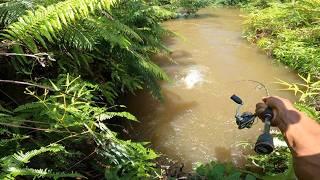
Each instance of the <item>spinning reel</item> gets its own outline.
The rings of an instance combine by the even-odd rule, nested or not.
[[[254,148],[255,152],[259,154],[270,154],[274,149],[273,138],[270,133],[271,120],[273,119],[273,113],[271,108],[267,108],[262,114],[262,115],[264,122],[264,129],[263,134],[261,134],[258,138]],[[231,98],[234,102],[238,104],[238,105],[235,116],[237,126],[238,124],[238,129],[251,128],[257,116],[256,114],[250,112],[246,112],[240,113],[240,109],[244,104],[240,97],[236,96],[237,95],[232,95]]]

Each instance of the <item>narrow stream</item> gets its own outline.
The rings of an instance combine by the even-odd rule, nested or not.
[[[173,61],[163,57],[156,57],[155,61],[159,63],[172,78],[174,82],[162,84],[163,92],[165,99],[162,103],[155,100],[146,91],[129,98],[129,110],[135,114],[141,122],[133,125],[134,131],[138,140],[150,141],[155,149],[172,158],[183,161],[189,169],[196,162],[207,162],[211,160],[218,160],[223,162],[230,161],[240,166],[243,164],[243,152],[238,144],[242,142],[248,142],[254,144],[264,125],[260,122],[256,123],[251,129],[238,130],[234,120],[234,116],[236,105],[230,100],[230,96],[235,93],[243,99],[246,105],[246,110],[254,111],[255,105],[266,93],[258,84],[244,80],[253,80],[258,81],[266,85],[271,95],[278,95],[293,100],[294,98],[291,93],[279,90],[280,86],[274,83],[277,77],[288,82],[298,81],[297,75],[284,66],[274,62],[258,49],[241,38],[242,26],[243,19],[240,10],[236,9],[216,8],[202,10],[199,17],[190,19],[180,19],[167,22],[163,25],[181,36],[167,41],[168,46],[173,50],[172,57]]]

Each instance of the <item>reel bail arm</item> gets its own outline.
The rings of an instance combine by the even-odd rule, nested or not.
[[[253,113],[249,112],[240,113],[240,110],[243,105],[244,105],[243,102],[240,97],[236,96],[237,95],[232,95],[231,98],[234,102],[238,104],[238,107],[237,107],[235,116],[236,120],[236,124],[238,125],[238,129],[251,128],[256,117]]]

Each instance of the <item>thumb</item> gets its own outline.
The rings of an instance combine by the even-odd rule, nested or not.
[[[262,101],[265,103],[267,103],[267,102],[270,97],[271,96],[264,96],[266,97],[262,97]]]
[[[255,114],[261,119],[264,119],[260,116],[264,114],[262,113],[268,108],[267,104],[263,103],[257,103],[256,106]]]

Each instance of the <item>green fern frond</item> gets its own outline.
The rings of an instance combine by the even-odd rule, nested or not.
[[[74,48],[78,50],[93,50],[94,47],[97,43],[97,35],[91,31],[95,31],[95,29],[85,26],[81,23],[78,24],[74,25],[73,25],[66,28],[60,33],[58,34],[59,38],[57,39],[59,46],[63,46],[70,47]],[[53,40],[50,41],[53,42]]]
[[[13,113],[11,111],[5,108],[0,104],[0,112],[2,112],[10,114]]]
[[[19,152],[11,156],[17,161],[26,164],[24,163],[29,163],[29,160],[35,156],[36,156],[43,153],[47,152],[51,152],[55,153],[61,151],[65,151],[64,147],[60,145],[56,144],[52,144],[46,147],[41,147],[40,149],[34,150],[28,152],[22,153],[24,152]]]
[[[30,137],[28,136],[16,134],[11,135],[13,136],[12,138],[8,139],[1,139],[0,142],[0,147],[2,148],[6,146],[8,144],[12,142],[20,141],[26,139]]]
[[[118,94],[115,89],[114,86],[114,84],[110,82],[105,82],[107,83],[103,83],[99,85],[99,89],[103,95],[106,99],[106,100],[108,103],[113,104],[115,103],[114,98],[115,100],[118,95]]]
[[[77,29],[81,31],[81,35],[85,37],[86,35],[86,39],[90,39],[97,44],[102,44],[103,42],[104,41],[111,44],[111,46],[119,46],[119,47],[127,49],[132,43],[130,38],[132,38],[139,41],[143,41],[142,40],[137,33],[136,33],[131,29],[125,25],[121,23],[116,20],[107,19],[106,17],[99,17],[93,16],[95,17],[89,17],[81,23]],[[68,40],[66,41],[71,41],[71,39],[65,36],[62,36],[62,38]],[[87,42],[83,41],[79,43],[85,44]],[[78,35],[76,31],[74,35]]]
[[[27,103],[19,106],[15,109],[14,110],[15,113],[28,112],[33,111],[37,111],[44,108],[43,104],[39,102],[34,102],[30,103]]]
[[[0,113],[0,117],[2,118],[7,117],[11,117],[11,115],[3,113]]]
[[[132,52],[127,52],[126,59],[125,59],[128,64],[128,66],[127,71],[130,72],[134,73],[136,77],[139,77],[145,86],[146,87],[150,90],[153,96],[160,99],[162,98],[160,87],[158,83],[159,80],[170,81],[170,79],[168,75],[157,65],[150,60],[148,56],[144,56],[144,55],[137,52],[131,51]],[[139,88],[139,83],[138,86]]]
[[[116,29],[119,29],[120,30],[129,37],[134,39],[138,41],[139,42],[143,42],[143,40],[137,32],[135,32],[135,30],[121,22],[117,20],[112,20],[114,21],[110,21],[112,22],[112,26]]]
[[[85,177],[78,173],[73,173],[55,172],[51,171],[53,170],[43,169],[24,168],[10,168],[10,173],[11,173],[13,177],[20,176],[31,176],[35,178],[50,178],[57,179],[70,177],[68,178],[83,178]]]
[[[6,134],[6,135],[10,134],[11,135],[12,134],[9,130],[2,127],[0,127],[0,135],[2,135]]]
[[[120,117],[125,118],[129,120],[136,121],[138,121],[136,117],[130,113],[128,112],[107,112],[100,114],[97,118],[97,119],[102,121],[108,119],[112,119],[114,117]]]
[[[67,0],[48,6],[49,7],[38,6],[38,9],[33,12],[28,10],[27,14],[19,18],[18,21],[10,25],[5,31],[2,35],[9,40],[16,41],[20,43],[25,45],[30,51],[34,53],[38,52],[37,44],[39,43],[45,48],[47,48],[46,40],[50,42],[54,39],[57,39],[57,34],[62,31],[64,26],[67,27],[71,24],[79,20],[87,18],[90,14],[94,14],[98,11],[108,10],[115,0]]]
[[[161,20],[166,19],[168,19],[176,16],[176,13],[172,11],[170,11],[160,6],[151,6],[146,9],[140,12],[143,13],[148,14],[152,14],[154,17],[155,18],[161,21]]]
[[[151,74],[152,74],[156,77],[158,78],[156,79],[162,80],[169,81],[170,79],[168,75],[157,65],[151,61],[149,60],[145,60],[142,59],[138,60],[139,65],[145,69],[145,70]]]
[[[28,152],[23,153],[23,152],[16,153],[12,155],[4,157],[0,159],[0,163],[2,171],[1,170],[0,177],[2,179],[15,179],[15,177],[20,176],[32,176],[36,178],[50,177],[51,178],[57,179],[63,177],[74,177],[72,178],[79,177],[83,177],[81,174],[75,173],[53,172],[52,170],[42,169],[34,169],[25,167],[25,164],[29,163],[30,159],[40,154],[47,152],[51,152],[55,153],[61,151],[65,151],[64,147],[58,144],[49,144],[51,145],[44,147],[39,148],[41,149],[32,150]]]
[[[57,38],[53,39],[51,36],[47,36],[49,41],[49,42],[57,44],[60,46],[63,46],[75,48],[79,50],[87,50],[92,51],[95,45],[100,44],[102,40],[107,42],[114,46],[118,45],[119,47],[124,48],[128,48],[132,44],[131,39],[139,42],[143,41],[139,35],[132,29],[128,26],[122,23],[115,19],[109,19],[103,16],[92,16],[94,17],[89,17],[81,21],[76,24],[72,24],[67,27],[64,27],[62,31],[56,34]],[[53,41],[59,41],[56,43]]]
[[[14,22],[21,16],[25,14],[26,10],[30,9],[34,7],[33,1],[31,0],[6,0],[6,1],[0,4],[0,22],[1,28],[5,27],[13,22]]]

